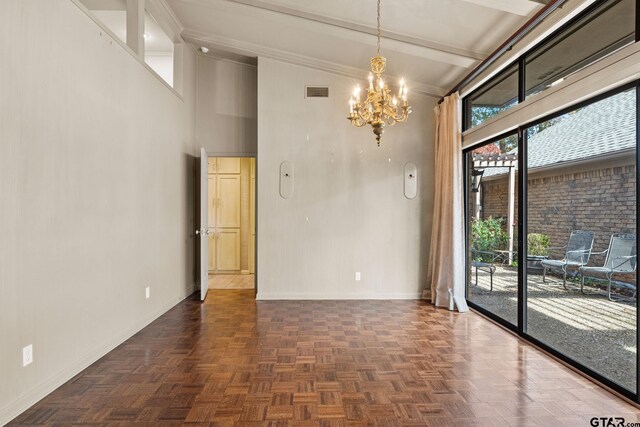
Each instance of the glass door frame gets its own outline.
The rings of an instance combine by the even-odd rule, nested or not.
[[[636,189],[636,236],[640,228],[640,216],[638,198],[640,191],[640,182],[638,175],[640,160],[640,80],[636,80],[535,120],[483,142],[463,149],[463,179],[465,227],[465,294],[469,307],[509,330],[575,369],[585,374],[606,387],[635,402],[640,404],[640,352],[636,349],[636,390],[630,391],[599,373],[530,335],[527,332],[527,279],[526,264],[527,254],[526,239],[522,238],[527,235],[527,175],[527,129],[534,126],[631,89],[636,90],[636,152],[635,157]],[[518,156],[517,189],[518,229],[517,248],[519,257],[517,282],[517,308],[518,312],[517,325],[512,324],[486,309],[470,301],[468,297],[468,287],[471,279],[470,246],[470,232],[469,189],[470,153],[476,149],[516,134],[518,135]],[[636,348],[640,340],[640,299],[636,294]],[[636,291],[640,281],[636,271]],[[636,240],[636,253],[638,253],[638,244]]]
[[[469,173],[471,166],[471,158],[470,153],[478,148],[486,146],[511,136],[518,135],[518,168],[521,168],[520,160],[521,144],[520,132],[517,130],[511,130],[492,138],[477,145],[469,147],[463,149],[463,175],[464,191],[465,229],[465,273],[466,277],[465,290],[465,296],[467,303],[470,307],[504,327],[514,332],[518,333],[521,316],[520,295],[521,290],[520,269],[520,261],[518,264],[518,286],[517,290],[518,298],[518,304],[517,311],[518,313],[516,325],[510,322],[487,309],[475,303],[468,298],[468,290],[471,278],[471,261],[469,256],[471,251],[469,245],[471,238],[471,221],[469,207],[470,197],[469,186],[470,182]],[[518,190],[518,199],[516,200],[518,212],[518,225],[517,230],[518,238],[516,246],[519,255],[521,252],[521,241],[522,227],[521,215],[522,209],[520,209],[522,202],[520,198],[520,192]],[[518,173],[518,180],[515,186],[520,190],[520,174]]]

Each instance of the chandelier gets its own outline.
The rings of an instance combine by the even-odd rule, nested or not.
[[[382,77],[386,66],[386,59],[380,55],[381,36],[380,23],[380,0],[377,0],[377,55],[371,59],[371,70],[368,80],[368,88],[365,101],[361,101],[361,86],[357,84],[349,101],[350,110],[348,118],[354,126],[361,127],[371,125],[377,141],[379,147],[385,124],[391,126],[398,122],[406,122],[411,110],[407,100],[408,89],[403,78],[400,81],[397,95],[393,93]]]

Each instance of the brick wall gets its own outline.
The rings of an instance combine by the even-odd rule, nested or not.
[[[550,237],[552,246],[561,246],[565,245],[572,230],[589,230],[595,232],[594,251],[598,252],[607,249],[611,233],[635,233],[636,212],[635,208],[636,200],[635,187],[636,183],[635,164],[617,167],[591,170],[586,172],[572,173],[565,171],[553,176],[528,179],[528,217],[530,233],[543,233]],[[507,217],[508,201],[508,181],[506,177],[483,182],[483,208],[482,217]],[[590,265],[602,265],[604,257],[600,255],[591,257]],[[564,252],[556,250],[551,253],[552,258],[563,258]]]

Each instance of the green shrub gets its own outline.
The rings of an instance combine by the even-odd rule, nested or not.
[[[474,253],[473,256],[474,260],[479,261],[488,262],[493,261],[494,255],[485,252],[493,252],[497,250],[502,250],[506,249],[508,242],[508,234],[504,228],[504,219],[490,217],[483,220],[476,220],[472,222],[471,233],[471,242]]]
[[[529,256],[549,256],[550,239],[548,235],[537,233],[529,233],[527,239],[527,251]]]

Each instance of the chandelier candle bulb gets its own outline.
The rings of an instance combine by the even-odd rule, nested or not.
[[[373,74],[371,71],[369,74],[368,80],[369,78],[369,90],[372,91],[373,89]]]

